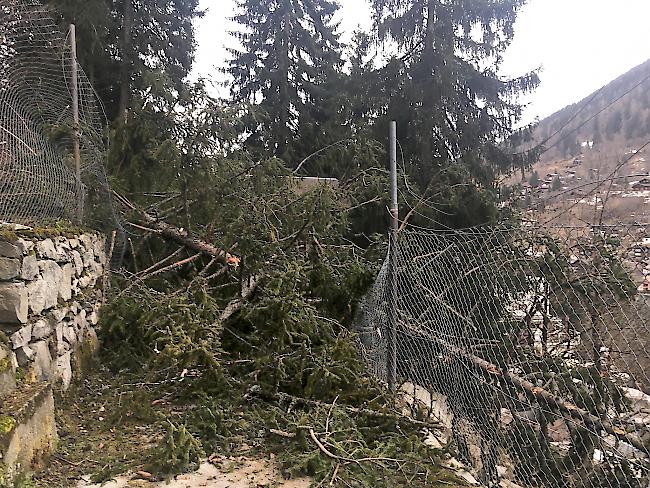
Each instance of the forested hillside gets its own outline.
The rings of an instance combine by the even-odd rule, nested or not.
[[[575,104],[566,107],[540,122],[535,131],[535,140],[548,141],[549,151],[544,154],[543,161],[549,161],[578,156],[581,152],[581,145],[593,141],[593,150],[607,154],[622,153],[646,142],[650,137],[650,59]]]

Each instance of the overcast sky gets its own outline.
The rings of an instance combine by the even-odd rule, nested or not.
[[[577,102],[592,92],[650,57],[650,0],[531,0],[521,12],[515,26],[516,32],[514,42],[506,54],[503,69],[503,75],[515,76],[540,67],[542,83],[534,95],[526,99],[530,105],[526,113],[526,122],[545,117],[571,103]],[[236,27],[229,19],[235,12],[235,0],[200,0],[201,7],[207,10],[206,16],[197,23],[198,49],[195,70],[196,75],[210,77],[216,74],[218,67],[224,66],[228,56],[225,47],[233,44],[227,32]],[[358,26],[369,28],[371,24],[369,7],[367,0],[339,0],[341,7],[341,32],[347,41],[351,32]]]

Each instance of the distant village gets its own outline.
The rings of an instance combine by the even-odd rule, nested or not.
[[[517,184],[519,198],[523,198],[533,221],[541,214],[552,215],[552,211],[573,206],[593,215],[599,213],[605,215],[599,225],[593,226],[593,230],[600,228],[612,241],[617,243],[618,254],[638,285],[638,292],[650,296],[650,166],[645,157],[636,156],[636,151],[630,150],[625,153],[625,158],[631,159],[624,172],[615,171],[616,164],[610,161],[596,160],[587,153],[571,159],[540,165],[530,178]],[[608,182],[594,190],[594,184],[605,180]]]

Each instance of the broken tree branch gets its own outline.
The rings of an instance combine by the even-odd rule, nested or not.
[[[155,218],[143,210],[138,208],[126,198],[114,191],[111,191],[117,200],[128,209],[138,214],[139,216],[148,227],[156,231],[162,236],[197,252],[211,256],[226,264],[228,259],[232,257],[224,250],[218,248],[209,243],[190,236],[182,230]]]

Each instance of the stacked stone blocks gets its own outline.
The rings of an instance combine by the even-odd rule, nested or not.
[[[44,237],[37,239],[22,237],[11,239],[0,238],[0,328],[8,339],[12,368],[18,368],[33,381],[47,381],[67,389],[73,377],[73,366],[84,348],[95,348],[97,341],[95,328],[102,299],[102,287],[107,259],[105,251],[105,237],[94,233],[84,233],[74,237]]]

